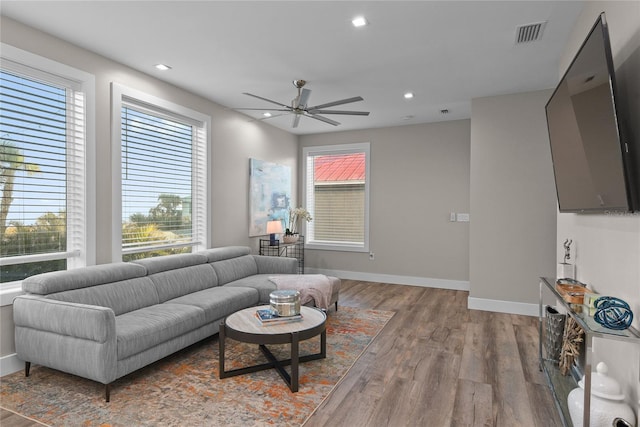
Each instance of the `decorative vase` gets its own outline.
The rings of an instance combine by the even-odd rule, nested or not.
[[[592,373],[591,380],[590,427],[609,427],[613,425],[614,421],[622,419],[626,421],[631,425],[635,425],[635,416],[634,412],[630,406],[624,402],[625,397],[621,392],[620,384],[614,379],[607,376],[608,368],[604,362],[599,362],[596,368],[596,371]],[[571,419],[574,426],[583,426],[584,402],[584,378],[578,382],[580,388],[576,388],[570,392],[567,399],[568,407]]]
[[[294,243],[298,241],[299,236],[298,234],[295,234],[291,235],[284,235],[283,237],[283,241],[285,244],[289,244]]]
[[[559,361],[563,342],[563,337],[566,318],[566,314],[559,313],[556,309],[550,306],[546,306],[545,315],[545,346],[547,358],[555,361]]]

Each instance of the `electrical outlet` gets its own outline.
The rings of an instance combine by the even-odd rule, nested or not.
[[[450,217],[449,221],[452,222],[456,222],[456,213],[454,212],[450,212]]]
[[[375,258],[375,254],[372,252],[370,252],[369,255],[369,260],[374,260]]]

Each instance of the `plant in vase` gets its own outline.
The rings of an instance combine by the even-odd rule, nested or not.
[[[285,243],[293,243],[298,240],[299,232],[299,223],[303,220],[307,222],[311,222],[312,218],[308,210],[302,207],[295,208],[289,208],[289,217],[288,226],[285,231],[285,234],[283,238]]]

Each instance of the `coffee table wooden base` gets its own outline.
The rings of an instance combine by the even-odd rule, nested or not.
[[[282,333],[253,333],[232,328],[223,321],[219,328],[219,375],[221,379],[260,371],[268,369],[275,369],[289,387],[292,392],[297,392],[299,387],[299,363],[326,358],[326,329],[324,320],[320,323],[310,328]],[[258,344],[260,349],[267,359],[266,363],[225,371],[225,341],[228,337],[241,342]],[[299,342],[308,339],[320,335],[320,351],[314,354],[299,356]],[[268,348],[266,344],[286,344],[290,344],[290,358],[285,360],[278,360]],[[285,366],[290,366],[291,375],[286,371]],[[265,326],[266,329],[273,326]]]

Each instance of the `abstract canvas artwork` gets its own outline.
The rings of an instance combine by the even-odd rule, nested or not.
[[[266,235],[266,221],[279,219],[283,221],[283,229],[286,228],[286,222],[288,218],[288,209],[290,204],[292,185],[291,167],[256,159],[250,159],[249,220],[249,237]]]

